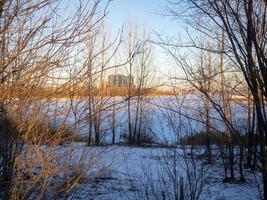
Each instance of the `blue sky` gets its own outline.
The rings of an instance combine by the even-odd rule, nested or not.
[[[108,21],[111,26],[115,30],[120,27],[130,19],[134,19],[134,21],[140,25],[146,25],[151,29],[160,33],[164,32],[168,32],[168,34],[175,34],[176,30],[176,27],[174,23],[171,23],[170,18],[159,15],[160,12],[164,12],[164,6],[166,6],[166,0],[115,0],[110,3],[109,10]]]
[[[178,36],[183,38],[183,36],[185,33],[183,28],[181,24],[174,21],[169,17],[165,17],[159,14],[166,12],[167,0],[112,0],[108,8],[108,14],[106,18],[106,26],[110,29],[110,33],[116,35],[120,29],[130,21],[138,24],[139,31],[142,31],[142,28],[145,27],[149,30],[165,36],[172,38]],[[156,70],[161,74],[163,74],[170,77],[170,71],[172,76],[174,71],[173,62],[163,51],[159,46],[155,45],[154,54],[155,58],[154,61]],[[157,40],[156,34],[152,34],[152,39]],[[77,3],[76,0],[70,0],[70,4]],[[107,2],[107,0],[103,0],[102,4],[103,3]]]
[[[107,17],[107,21],[108,25],[114,33],[130,20],[137,24],[141,28],[144,26],[156,33],[162,34],[168,37],[174,37],[178,35],[180,36],[183,32],[181,25],[173,21],[172,21],[170,17],[165,17],[159,14],[166,12],[167,0],[115,0],[110,3],[109,8],[109,13]],[[172,61],[165,55],[160,47],[156,46],[154,50],[155,50],[155,65],[156,69],[160,74],[168,76],[170,71],[173,73]],[[157,38],[152,35],[152,38]]]

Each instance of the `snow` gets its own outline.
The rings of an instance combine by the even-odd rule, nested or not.
[[[144,103],[146,115],[146,124],[151,130],[158,143],[167,143],[172,144],[176,143],[178,137],[190,134],[198,133],[204,130],[205,126],[203,116],[205,116],[203,104],[203,100],[201,97],[193,95],[187,95],[183,96],[168,96],[148,97]],[[74,129],[75,134],[83,135],[87,135],[89,129],[87,100],[82,100],[76,99],[72,101],[65,99],[55,100],[48,103],[46,107],[51,116],[54,116],[57,123],[63,122]],[[104,108],[101,113],[101,125],[102,135],[101,137],[102,143],[110,143],[112,136],[111,132],[112,114],[112,102],[117,105],[115,109],[116,133],[116,142],[121,142],[123,134],[127,133],[127,108],[123,97],[116,97],[115,99],[107,98],[96,100],[97,104]],[[240,133],[244,133],[247,125],[247,114],[245,102],[233,102],[231,106],[231,113],[233,121],[233,125]],[[213,129],[221,132],[225,132],[224,123],[216,110],[212,108],[210,112],[211,114],[211,122]],[[135,98],[132,98],[132,120],[135,115]],[[172,127],[174,123],[176,127]]]
[[[94,170],[95,175],[92,180],[92,171],[88,172],[87,176],[88,180],[76,187],[74,192],[68,199],[94,199],[98,200],[109,199],[140,199],[145,192],[144,190],[151,179],[155,183],[153,187],[163,189],[158,182],[164,175],[164,180],[167,180],[166,184],[170,186],[173,184],[171,179],[166,172],[166,163],[170,166],[174,164],[173,160],[174,152],[177,159],[175,163],[176,168],[178,177],[183,177],[186,183],[186,174],[185,155],[189,155],[190,149],[185,150],[181,147],[173,148],[160,148],[156,147],[150,148],[118,146],[101,147],[86,147],[84,143],[76,144],[76,159],[80,155],[88,148],[96,154],[99,162]],[[204,164],[201,158],[194,159],[196,163],[196,171],[194,172],[192,162],[188,160],[191,173],[196,173],[198,175],[203,172],[203,187],[200,195],[200,199],[226,199],[232,200],[259,199],[259,192],[257,188],[256,180],[252,173],[247,170],[245,171],[247,182],[242,184],[221,183],[224,178],[222,164],[218,161],[210,165]],[[201,155],[205,151],[200,147],[193,150],[197,155]],[[153,193],[151,193],[150,199],[153,199]],[[255,176],[259,176],[258,172]]]
[[[233,200],[260,199],[258,185],[261,185],[261,177],[259,172],[253,173],[247,169],[244,170],[246,182],[241,184],[233,183],[222,183],[224,176],[223,164],[220,160],[218,152],[214,151],[214,163],[207,165],[203,155],[204,151],[203,147],[198,147],[194,149],[177,146],[173,148],[147,147],[131,147],[115,145],[109,146],[88,147],[85,143],[76,143],[63,146],[59,150],[62,155],[62,160],[69,151],[73,155],[68,155],[71,159],[71,163],[75,169],[82,164],[84,168],[85,176],[84,181],[76,186],[68,199],[94,199],[98,200],[113,199],[158,199],[175,199],[173,195],[179,192],[180,180],[184,180],[185,194],[187,200],[190,191],[194,191],[196,196],[201,200],[212,199],[225,200],[229,199]],[[159,143],[172,144],[176,144],[177,138],[187,134],[191,134],[203,131],[205,127],[202,122],[205,120],[202,117],[204,112],[203,101],[200,97],[189,95],[177,97],[170,96],[160,97],[151,97],[145,103],[146,112],[148,116],[148,121],[146,121],[155,137]],[[67,125],[74,127],[75,134],[88,135],[88,116],[87,101],[78,99],[71,101],[66,99],[64,100],[53,100],[46,105],[47,111],[51,117],[55,117],[56,123],[66,122]],[[111,105],[112,101],[121,102],[116,109],[116,142],[120,142],[122,138],[121,136],[127,132],[127,107],[121,96],[114,99],[102,99],[103,105],[107,106],[102,113],[101,128],[103,131],[102,143],[108,143],[112,140],[110,130],[112,109]],[[231,109],[234,127],[242,133],[246,127],[246,113],[245,103],[232,103]],[[224,132],[224,125],[218,113],[213,108],[211,111],[212,118],[211,122],[214,128],[220,131]],[[131,102],[134,109],[135,107],[134,97]],[[193,181],[191,188],[188,181]],[[238,169],[236,169],[236,174],[238,177]],[[136,115],[133,109],[132,114]],[[192,149],[194,154],[190,154]]]

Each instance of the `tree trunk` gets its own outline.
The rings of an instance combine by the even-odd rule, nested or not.
[[[225,129],[227,137],[228,147],[228,155],[230,171],[231,180],[234,181],[235,178],[234,173],[234,149],[233,142],[232,133],[229,127],[228,122],[231,122],[231,114],[229,98],[228,92],[226,92],[225,87],[224,65],[224,60],[223,56],[224,48],[224,30],[222,30],[221,52],[221,59],[220,57],[221,62],[220,66],[221,84],[221,92],[222,98],[223,108],[225,119],[224,118],[225,124]]]
[[[239,150],[240,151],[239,160],[239,166],[240,180],[241,183],[245,182],[245,179],[243,171],[243,156],[244,152],[243,151],[243,147],[241,143]]]
[[[247,143],[248,147],[247,160],[247,166],[251,168],[252,166],[252,158],[254,142],[254,135],[252,127],[253,122],[252,119],[252,111],[251,98],[251,94],[249,90],[248,92],[248,105],[247,103],[248,109],[248,116],[247,125],[248,123],[247,129],[248,133],[247,134]]]
[[[112,113],[112,144],[115,144],[115,136],[116,132],[115,134],[116,129],[115,131],[116,128],[115,126],[116,124],[115,108],[115,97],[113,97]]]

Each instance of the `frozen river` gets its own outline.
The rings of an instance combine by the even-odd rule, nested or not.
[[[180,136],[189,135],[205,131],[205,115],[204,102],[202,98],[192,95],[188,95],[186,96],[166,96],[148,97],[142,101],[142,117],[141,122],[145,128],[148,134],[153,135],[154,139],[160,143],[175,143]],[[63,122],[69,126],[71,126],[75,134],[84,135],[88,135],[89,123],[89,113],[98,113],[101,133],[101,141],[108,144],[111,140],[112,135],[111,131],[112,124],[115,125],[116,138],[116,142],[119,142],[123,140],[123,135],[127,134],[128,124],[127,102],[124,97],[104,98],[98,98],[94,100],[94,108],[89,112],[89,100],[70,100],[68,99],[54,100],[47,103],[46,107],[50,114],[59,123]],[[231,116],[234,127],[241,133],[245,132],[247,125],[247,111],[246,102],[233,102],[231,105]],[[225,127],[218,112],[210,105],[210,118],[212,130],[218,132],[224,132]],[[131,119],[133,124],[135,123],[136,107],[136,98],[131,98]]]

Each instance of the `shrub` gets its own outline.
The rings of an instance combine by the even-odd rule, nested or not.
[[[205,132],[200,132],[195,134],[189,135],[187,135],[181,138],[178,143],[182,145],[206,145],[207,135],[207,133]],[[223,144],[227,144],[227,138],[226,134],[224,134],[216,132],[213,132],[209,134],[210,140],[210,144],[215,144],[219,145]],[[246,137],[243,135],[239,136],[234,136],[233,139],[233,143],[236,144],[240,144],[240,141],[244,142],[246,141]]]

